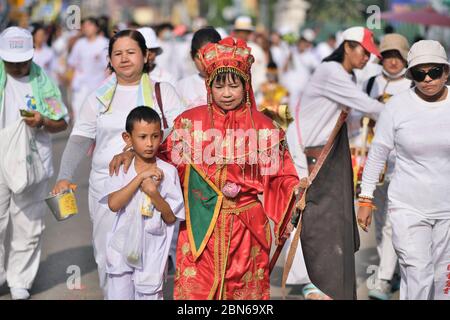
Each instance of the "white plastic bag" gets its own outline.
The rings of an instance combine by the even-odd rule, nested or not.
[[[45,170],[37,148],[33,129],[26,125],[24,121],[21,119],[5,128],[0,131],[0,153],[2,157],[0,164],[1,169],[6,183],[12,192],[16,194],[20,193],[27,187],[37,184],[46,178]]]
[[[130,217],[129,224],[128,232],[122,253],[125,260],[128,265],[135,268],[141,269],[142,267],[143,238],[143,218],[140,212],[137,208],[136,210],[132,211],[132,216]]]
[[[115,251],[119,252],[123,252],[127,238],[128,234],[128,229],[126,224],[119,229],[112,233],[112,235],[109,244]]]

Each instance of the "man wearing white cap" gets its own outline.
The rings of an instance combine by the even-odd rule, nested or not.
[[[41,68],[32,62],[34,52],[32,35],[29,31],[15,26],[4,30],[0,37],[0,149],[9,148],[10,141],[5,141],[4,135],[12,130],[16,131],[22,124],[22,120],[31,130],[31,134],[36,143],[36,148],[44,170],[43,180],[39,183],[28,185],[21,191],[15,192],[6,178],[4,161],[0,167],[0,286],[7,280],[11,293],[12,299],[27,299],[29,295],[28,291],[31,287],[38,270],[41,250],[41,236],[44,229],[43,217],[46,211],[46,203],[42,200],[46,197],[48,190],[48,180],[53,174],[51,138],[49,134],[65,130],[68,122],[67,110],[62,101],[60,92],[56,84],[43,72]],[[5,252],[5,238],[9,221],[11,228],[11,236],[9,253]],[[27,135],[22,137],[27,140]]]
[[[161,67],[155,63],[156,59],[163,51],[160,44],[155,32],[152,28],[148,27],[144,27],[142,28],[136,29],[143,35],[145,39],[148,52],[148,58],[151,65],[150,78],[155,82],[167,82],[174,86],[175,86],[177,79],[171,74]]]
[[[450,95],[446,83],[449,73],[449,64],[445,50],[439,42],[431,40],[423,40],[414,44],[408,54],[408,66],[406,77],[414,81],[414,87],[391,98],[382,112],[377,123],[377,129],[363,174],[360,198],[366,204],[359,209],[358,218],[360,225],[367,226],[371,223],[374,192],[380,174],[391,151],[395,151],[395,169],[391,179],[388,194],[388,218],[391,222],[393,246],[399,258],[401,275],[400,300],[428,300],[435,299],[450,300],[450,203],[448,199],[450,192]]]
[[[251,48],[251,53],[255,60],[251,68],[252,80],[252,87],[255,93],[255,97],[259,93],[261,85],[267,81],[266,73],[267,69],[268,62],[265,54],[262,48],[257,44],[251,40],[251,34],[255,31],[255,27],[252,25],[252,21],[250,17],[246,16],[239,16],[235,21],[232,36],[242,40],[246,41],[248,46]]]

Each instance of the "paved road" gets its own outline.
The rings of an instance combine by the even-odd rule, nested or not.
[[[77,171],[75,182],[78,186],[77,193],[77,200],[80,214],[68,220],[58,223],[49,212],[46,217],[46,228],[43,238],[41,264],[33,287],[31,291],[32,299],[60,299],[67,300],[90,299],[102,299],[103,297],[98,285],[98,280],[91,242],[92,227],[88,212],[87,195],[88,179],[90,167],[90,163],[87,158],[80,166]],[[357,265],[358,299],[367,299],[367,291],[366,280],[369,275],[366,268],[370,265],[376,265],[378,260],[375,246],[374,232],[373,227],[368,234],[361,234],[361,250],[356,254]],[[281,256],[271,278],[271,291],[272,299],[282,299],[280,286],[281,282],[283,256]],[[68,137],[68,131],[54,136],[54,159],[55,171],[58,171],[61,156]],[[301,286],[287,286],[287,299],[302,299],[301,292]],[[172,299],[173,275],[170,275],[165,290],[165,299]],[[5,284],[0,290],[0,300],[10,299],[9,290]],[[78,268],[81,273],[81,287],[77,288],[77,282],[72,279]]]

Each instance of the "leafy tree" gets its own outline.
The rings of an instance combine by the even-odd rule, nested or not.
[[[309,2],[311,6],[308,11],[307,18],[308,22],[314,22],[320,24],[324,24],[330,22],[340,25],[350,25],[356,23],[360,23],[364,22],[367,16],[366,11],[367,7],[371,5],[378,5],[382,11],[385,10],[386,4],[384,0],[310,0]]]

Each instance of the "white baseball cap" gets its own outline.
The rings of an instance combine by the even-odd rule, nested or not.
[[[449,65],[446,52],[444,48],[438,41],[432,40],[422,40],[413,44],[413,45],[408,53],[407,62],[408,60],[408,69],[405,75],[408,79],[412,79],[410,72],[411,68],[421,64],[440,64]]]
[[[303,31],[301,35],[305,40],[312,43],[315,40],[316,34],[313,30],[308,28]]]
[[[146,44],[147,49],[155,50],[157,51],[157,55],[161,54],[163,51],[160,44],[155,32],[152,28],[148,27],[145,27],[137,29],[143,36],[145,38]]]
[[[16,27],[9,27],[3,31],[0,35],[0,57],[3,61],[15,63],[23,62],[28,61],[32,59],[34,54],[33,39],[32,34],[27,30],[22,28]]]
[[[382,57],[374,42],[373,37],[373,33],[369,29],[362,27],[358,26],[356,27],[352,27],[345,30],[342,34],[342,41],[354,41],[359,43],[364,49],[380,58]]]

